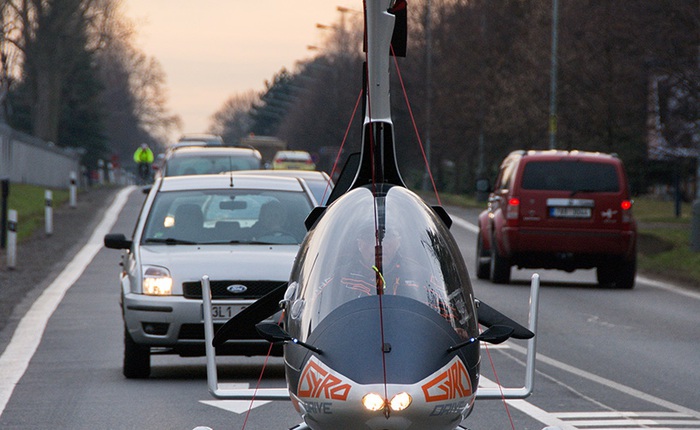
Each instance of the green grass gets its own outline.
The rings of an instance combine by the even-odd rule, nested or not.
[[[648,222],[669,223],[680,224],[689,223],[691,219],[691,203],[681,203],[680,217],[676,217],[675,212],[675,203],[672,201],[664,201],[649,197],[640,197],[634,199],[633,212],[638,222]]]
[[[50,189],[53,195],[53,209],[68,201],[69,197],[69,190],[64,190],[52,189],[44,187],[24,184],[17,184],[11,183],[8,203],[8,209],[13,209],[17,211],[18,215],[17,237],[19,242],[30,236],[33,232],[44,228],[45,196],[45,190]]]
[[[642,271],[691,284],[700,286],[700,253],[691,251],[689,245],[689,238],[690,226],[681,229],[677,228],[657,227],[640,227],[640,243],[642,247],[645,240],[649,241],[650,236],[657,245],[644,251],[640,250],[638,258],[638,265]]]

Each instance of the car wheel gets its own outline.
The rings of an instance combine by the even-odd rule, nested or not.
[[[476,275],[478,279],[489,279],[490,273],[490,255],[489,251],[484,249],[483,243],[483,239],[481,231],[479,231],[477,241],[476,264]]]
[[[496,242],[492,241],[490,264],[490,281],[497,284],[508,284],[510,281],[510,273],[511,269],[509,260],[498,253]]]
[[[635,284],[636,272],[636,257],[631,260],[627,261],[622,261],[619,266],[615,277],[614,284],[615,288],[620,289],[633,289]]]
[[[124,350],[123,373],[126,378],[131,379],[142,379],[150,377],[150,352],[148,348],[135,343],[125,328],[124,333]]]
[[[615,277],[616,266],[610,263],[606,263],[598,266],[596,271],[596,275],[598,283],[601,287],[606,287],[610,286],[614,283]]]
[[[610,263],[603,265],[597,267],[597,279],[600,286],[609,287],[619,289],[633,289],[634,287],[636,275],[636,258],[628,261],[622,260],[614,260],[614,263]]]

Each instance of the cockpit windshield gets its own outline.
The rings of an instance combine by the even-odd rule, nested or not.
[[[310,234],[301,251],[291,280],[296,282],[291,288],[301,289],[294,295],[299,298],[291,309],[291,317],[304,326],[300,333],[309,333],[332,311],[348,301],[368,295],[386,294],[405,296],[425,304],[448,320],[459,333],[476,333],[476,323],[471,305],[473,295],[464,262],[449,231],[431,208],[425,205],[416,195],[402,187],[392,187],[375,198],[368,188],[360,188],[352,191],[328,208],[316,227]]]

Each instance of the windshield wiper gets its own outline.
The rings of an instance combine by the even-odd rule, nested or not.
[[[223,245],[232,244],[249,243],[248,241],[236,240],[229,240],[231,241],[225,240],[214,240],[216,241],[211,241],[203,242],[200,244],[207,245]]]
[[[585,192],[586,193],[593,192],[597,192],[600,190],[592,189],[577,189],[571,191],[570,197],[572,197],[579,193]]]
[[[148,238],[143,242],[148,243],[164,243],[168,245],[182,244],[186,244],[191,245],[197,244],[197,242],[187,240],[172,238]]]

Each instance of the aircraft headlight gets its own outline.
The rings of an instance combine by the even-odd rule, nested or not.
[[[148,266],[150,267],[144,267],[143,276],[143,294],[147,295],[162,296],[168,296],[172,294],[172,279],[168,270],[160,267]]]
[[[362,403],[365,408],[371,411],[379,411],[384,409],[385,405],[385,401],[383,397],[376,393],[370,393],[365,395],[362,399]]]
[[[391,399],[390,404],[390,408],[394,411],[401,411],[409,407],[412,401],[412,397],[406,391],[401,393],[397,394]]]

